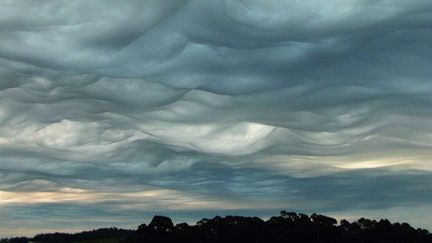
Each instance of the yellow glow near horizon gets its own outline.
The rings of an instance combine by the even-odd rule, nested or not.
[[[381,160],[370,160],[354,162],[349,162],[335,165],[335,167],[345,169],[368,169],[384,167],[409,164],[416,162],[415,161],[409,160],[401,160],[387,159],[383,159]]]
[[[215,199],[187,194],[179,191],[163,189],[154,189],[145,191],[131,192],[99,192],[74,188],[63,188],[59,190],[50,192],[35,191],[31,192],[20,192],[0,191],[0,205],[23,204],[56,203],[64,203],[68,202],[81,203],[99,203],[109,201],[113,201],[122,202],[117,206],[124,209],[144,208],[147,209],[156,209],[159,207],[166,209],[178,210],[185,209],[210,209],[214,208],[223,209],[254,208],[254,203],[246,205],[242,202],[220,199]]]

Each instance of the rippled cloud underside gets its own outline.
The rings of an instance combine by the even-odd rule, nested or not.
[[[157,213],[169,215],[177,221],[191,221],[216,214],[273,215],[281,209],[325,213],[337,217],[354,218],[358,216],[383,217],[404,221],[431,229],[432,195],[432,28],[432,6],[429,0],[326,0],[230,0],[62,1],[9,1],[0,2],[0,236],[31,234],[35,232],[76,230],[105,226],[134,227]]]

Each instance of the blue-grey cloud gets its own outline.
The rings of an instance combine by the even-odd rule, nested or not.
[[[149,214],[164,211],[175,216],[178,221],[191,220],[212,213],[237,213],[267,215],[281,209],[327,212],[347,217],[361,214],[391,216],[429,227],[417,214],[419,208],[429,211],[431,196],[427,188],[431,175],[432,117],[431,44],[432,8],[427,0],[406,2],[397,0],[383,1],[304,1],[272,0],[265,3],[253,0],[198,1],[149,1],[42,2],[7,1],[1,5],[0,31],[0,216],[6,219],[0,226],[0,235],[22,234],[25,228],[38,230],[30,224],[39,218],[48,219],[40,229],[53,229],[61,222],[68,229],[103,226],[108,218],[113,225],[130,226]],[[194,217],[186,216],[195,208]]]

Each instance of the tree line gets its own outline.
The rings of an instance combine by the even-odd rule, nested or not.
[[[312,243],[418,243],[432,243],[432,235],[425,229],[416,229],[406,223],[392,223],[385,218],[378,221],[364,218],[351,222],[342,219],[338,224],[336,219],[327,216],[316,214],[308,215],[300,213],[281,211],[279,216],[274,216],[265,221],[257,217],[229,216],[223,217],[217,216],[211,219],[204,218],[193,225],[182,223],[174,225],[170,218],[163,216],[155,216],[149,224],[140,224],[137,230],[126,230],[114,228],[90,231],[74,234],[55,233],[51,234],[39,234],[32,238],[17,238],[0,240],[0,243],[26,243],[30,241],[37,242],[56,243],[115,238],[122,243],[162,242],[219,243],[223,242],[232,243],[236,242],[267,243],[275,242]]]

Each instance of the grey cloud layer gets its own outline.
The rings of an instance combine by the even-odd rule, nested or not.
[[[431,45],[432,7],[428,1],[329,1],[256,1],[156,1],[73,1],[47,2],[5,1],[0,7],[0,60],[0,196],[1,215],[12,222],[23,211],[42,217],[55,217],[40,208],[48,207],[70,209],[85,207],[88,214],[81,215],[75,220],[90,220],[109,211],[119,213],[118,222],[137,221],[130,212],[156,212],[165,209],[181,219],[195,206],[202,212],[217,210],[244,210],[265,212],[287,208],[310,211],[349,212],[356,210],[385,210],[400,206],[405,210],[413,205],[428,207],[431,195],[425,187],[431,178],[432,114]],[[106,205],[104,213],[97,211],[91,201]],[[14,223],[4,222],[0,228],[9,229]],[[16,216],[10,209],[12,204],[18,204]],[[122,193],[119,201],[111,202],[116,199],[111,193]],[[27,204],[28,197],[36,199],[34,204]],[[418,217],[410,221],[422,223]],[[68,202],[61,200],[66,193]],[[45,228],[55,227],[48,222]],[[270,197],[273,203],[264,203]]]

